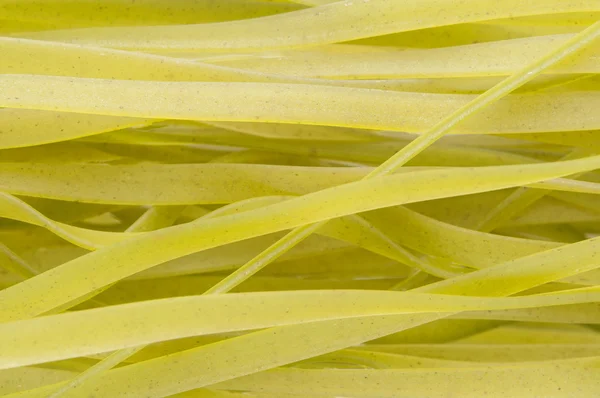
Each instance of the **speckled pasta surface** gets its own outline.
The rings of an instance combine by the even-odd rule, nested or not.
[[[481,398],[592,398],[600,395],[600,49],[600,0],[174,0],[0,0],[0,398]]]

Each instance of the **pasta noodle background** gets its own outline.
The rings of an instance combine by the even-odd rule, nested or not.
[[[600,89],[600,0],[462,1],[453,0],[161,1],[0,0],[0,397],[212,397],[216,398],[329,397],[596,397],[600,391],[600,272]]]

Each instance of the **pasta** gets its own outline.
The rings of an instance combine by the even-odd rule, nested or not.
[[[502,1],[472,0],[302,0],[148,1],[0,0],[0,387],[1,397],[205,397],[224,398],[323,397],[594,397],[599,394],[600,210],[600,83],[600,0],[561,0]]]

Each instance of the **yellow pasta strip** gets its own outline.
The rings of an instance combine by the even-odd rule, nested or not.
[[[55,29],[78,28],[98,26],[133,26],[201,23],[257,17],[301,9],[302,7],[288,3],[268,3],[257,1],[229,0],[220,4],[205,0],[197,1],[181,0],[175,5],[156,0],[147,1],[140,3],[122,0],[103,3],[85,2],[74,2],[66,0],[52,0],[48,1],[30,0],[15,2],[4,2],[0,6],[0,18],[15,19],[43,23],[48,26],[44,29]],[[62,12],[55,12],[58,7]]]
[[[358,397],[368,397],[375,393],[379,397],[409,397],[419,394],[424,397],[435,397],[449,390],[455,391],[464,397],[479,397],[483,395],[494,397],[518,394],[537,396],[552,395],[558,397],[566,397],[577,395],[584,397],[592,397],[597,391],[597,357],[589,360],[583,360],[563,363],[559,362],[541,366],[522,368],[462,369],[458,368],[450,370],[438,369],[425,371],[413,370],[278,370],[225,383],[219,384],[221,388],[247,389],[274,393],[288,391],[293,388],[300,393],[337,395],[351,393]],[[323,380],[328,380],[324,385]]]
[[[574,35],[539,36],[494,42],[424,50],[374,49],[368,46],[356,46],[354,52],[332,52],[328,47],[326,51],[291,51],[264,57],[257,56],[231,60],[227,59],[212,61],[208,59],[203,61],[220,65],[271,73],[280,73],[298,76],[357,79],[455,77],[474,77],[506,75],[515,72],[524,64],[528,64],[572,37]],[[599,45],[593,45],[543,73],[555,74],[576,73],[597,73],[600,68],[598,61]]]
[[[357,128],[401,130],[417,132],[439,121],[442,115],[451,113],[475,98],[469,95],[453,95],[389,92],[375,90],[295,84],[215,83],[181,83],[124,81],[118,82],[108,80],[20,75],[2,75],[0,79],[0,105],[6,107],[91,113],[118,116],[132,116],[140,118],[233,121],[260,121],[315,124]],[[600,127],[596,110],[600,97],[594,92],[527,95],[513,95],[484,110],[452,131],[459,133],[505,133],[572,130],[591,130]],[[181,105],[183,96],[188,104],[203,103],[203,107]],[[153,102],[141,102],[136,99],[145,96],[154,98]],[[230,103],[244,99],[233,108]]]
[[[357,180],[365,174],[366,170],[343,168],[323,168],[289,167],[262,165],[224,164],[170,165],[149,163],[136,165],[70,164],[0,163],[0,187],[6,192],[23,195],[56,199],[82,201],[90,203],[177,205],[192,204],[229,203],[258,196],[284,194],[302,194]],[[167,184],[172,184],[172,189],[166,191],[157,181]],[[103,190],[97,190],[97,183],[102,183]],[[73,180],[82,182],[74,185]]]
[[[30,33],[26,37],[48,40],[91,44],[106,47],[153,50],[168,50],[202,49],[210,51],[235,51],[275,48],[287,48],[339,42],[425,28],[519,16],[574,12],[599,11],[600,5],[596,0],[581,1],[537,0],[525,3],[515,0],[509,0],[493,4],[482,0],[472,0],[459,4],[449,0],[431,0],[415,2],[391,2],[384,0],[341,1],[312,8],[273,16],[215,24],[188,25],[156,27],[72,29],[62,31]]]
[[[597,344],[498,344],[494,345],[478,344],[455,343],[451,344],[371,344],[356,348],[363,350],[376,351],[454,360],[484,362],[494,362],[498,361],[505,362],[538,361],[552,359],[564,359],[568,358],[596,356],[600,348]]]
[[[122,117],[110,117],[85,114],[68,113],[20,109],[6,109],[0,109],[0,129],[2,133],[0,137],[0,148],[12,148],[49,143],[68,140],[85,136],[118,130],[133,126],[142,126],[150,124],[151,120]]]

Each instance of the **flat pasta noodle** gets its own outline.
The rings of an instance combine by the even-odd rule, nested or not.
[[[389,92],[376,90],[294,84],[222,83],[189,83],[122,81],[117,84],[112,80],[82,79],[28,75],[2,75],[0,79],[0,105],[6,107],[90,113],[118,116],[131,116],[140,118],[233,121],[260,121],[313,124],[346,127],[401,130],[416,132],[439,121],[440,116],[455,111],[475,97],[467,95],[453,95]],[[509,96],[464,123],[453,132],[470,133],[505,133],[572,130],[592,130],[599,127],[596,102],[600,99],[595,91],[570,93]],[[182,106],[182,96],[186,97],[188,103],[202,102],[204,107]],[[135,101],[142,94],[157,99],[151,103]],[[233,108],[228,104],[241,98],[245,99]],[[365,106],[371,106],[373,110],[366,112]],[[91,102],[91,98],[104,99]],[[542,120],[538,114],[545,114]]]
[[[360,397],[367,397],[374,393],[381,397],[410,397],[417,393],[427,397],[436,397],[448,390],[459,391],[463,397],[477,397],[483,394],[499,398],[505,393],[549,394],[565,397],[575,394],[583,396],[592,396],[598,388],[595,366],[598,358],[587,360],[549,364],[545,366],[507,369],[500,368],[483,370],[475,369],[432,370],[428,371],[410,370],[314,370],[277,370],[254,376],[248,376],[240,380],[219,384],[223,388],[251,389],[253,378],[261,386],[253,387],[262,392],[271,392],[286,391],[295,386],[306,386],[295,389],[301,393],[338,394],[352,393]],[[324,379],[328,380],[326,387],[318,381]],[[557,380],[561,381],[548,384],[547,379]],[[268,380],[268,383],[261,381],[261,376]],[[360,392],[356,393],[358,386],[361,386]]]
[[[450,0],[438,1],[431,0],[415,3],[399,3],[380,0],[363,1],[342,1],[317,7],[274,16],[222,23],[157,27],[71,29],[62,31],[30,33],[26,37],[56,41],[63,41],[129,49],[162,50],[204,49],[210,51],[248,50],[274,48],[289,48],[346,41],[394,33],[467,22],[473,22],[519,16],[572,12],[599,11],[600,5],[595,1],[534,1],[526,4],[513,0],[491,5],[481,0],[474,0],[457,4]],[[444,13],[431,12],[444,7]]]
[[[270,73],[279,73],[300,76],[331,78],[364,79],[466,77],[500,76],[513,73],[522,65],[527,64],[556,47],[573,35],[548,35],[460,46],[423,50],[402,50],[394,48],[379,49],[368,46],[351,47],[356,51],[335,51],[327,47],[322,51],[314,50],[282,52],[262,57],[258,55],[237,59],[205,59],[204,62]],[[553,68],[549,69],[544,73],[560,74],[571,73],[596,73],[600,65],[596,65],[599,46],[593,45]]]
[[[437,344],[370,344],[356,348],[361,350],[402,354],[423,357],[487,363],[499,361],[504,362],[538,361],[550,359],[565,359],[569,358],[595,356],[600,347],[596,344],[591,343],[571,344],[499,344],[495,345],[459,343],[458,342],[451,345]]]
[[[367,171],[357,168],[324,168],[290,167],[270,165],[226,164],[193,164],[169,165],[152,163],[128,165],[94,164],[36,164],[31,162],[27,164],[21,163],[0,163],[0,184],[5,192],[27,196],[93,203],[132,205],[154,204],[159,205],[212,204],[236,202],[258,196],[302,194],[319,190],[354,181],[362,177]],[[158,181],[174,185],[167,193]],[[96,188],[96,183],[101,183],[104,187],[103,193]],[[81,180],[80,184],[74,185],[70,184],[70,179]],[[87,175],[89,183],[82,182]]]
[[[124,117],[110,117],[94,115],[34,110],[5,108],[0,110],[0,128],[2,132],[0,139],[0,148],[16,148],[69,140],[86,136],[119,130],[134,126],[142,126],[151,124],[153,120]]]
[[[600,321],[596,304],[589,305],[573,305],[561,306],[550,308],[541,308],[521,310],[512,310],[490,311],[489,313],[477,312],[465,313],[455,317],[459,319],[490,319],[508,321],[539,322],[550,322],[566,324],[587,324],[594,325],[599,323]]]
[[[149,1],[142,3],[123,1],[106,2],[101,5],[86,2],[74,3],[63,0],[42,1],[34,0],[28,0],[15,3],[8,2],[0,7],[0,18],[15,19],[19,21],[40,23],[44,28],[43,30],[90,27],[97,26],[133,26],[201,23],[240,19],[253,18],[301,9],[303,7],[289,3],[229,0],[221,5],[206,0],[198,1],[186,1],[179,2],[177,7],[158,0]],[[56,15],[55,8],[61,8],[61,14]]]

